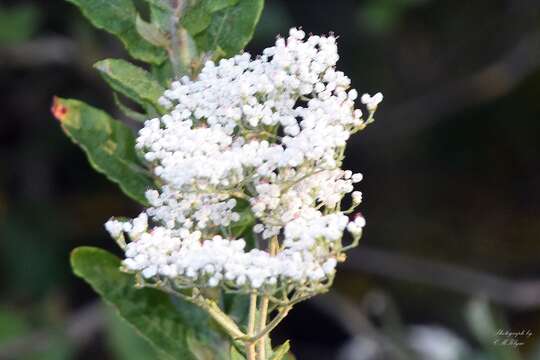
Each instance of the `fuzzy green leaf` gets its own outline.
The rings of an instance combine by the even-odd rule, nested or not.
[[[163,94],[165,90],[154,78],[149,72],[126,61],[121,59],[107,59],[95,63],[94,66],[111,87],[116,91],[126,96],[139,104],[148,110],[149,105],[159,112],[164,111],[158,100]]]
[[[192,7],[187,10],[182,23],[194,38],[200,50],[204,52],[213,52],[219,48],[223,51],[225,57],[229,57],[235,55],[245,47],[253,35],[257,23],[263,8],[264,0],[201,0]]]
[[[166,51],[145,41],[137,31],[136,23],[137,12],[132,0],[66,0],[79,7],[85,17],[87,17],[95,27],[102,29],[116,36],[120,39],[131,56],[139,60],[154,64],[161,64],[166,58]]]
[[[281,360],[285,358],[285,356],[288,354],[290,347],[288,339],[286,342],[281,345],[277,348],[275,350],[270,360]]]
[[[173,359],[195,360],[194,356],[189,350],[186,340],[188,329],[184,320],[176,310],[169,296],[157,290],[146,288],[137,290],[134,286],[134,279],[132,275],[123,273],[119,270],[120,260],[115,256],[102,249],[90,247],[79,247],[72,252],[71,259],[71,264],[75,274],[82,278],[92,286],[94,290],[102,296],[106,302],[115,307],[121,317],[132,325],[140,335],[146,339],[159,351]]]
[[[91,165],[98,171],[104,174],[112,181],[118,184],[125,193],[142,204],[147,204],[144,192],[154,186],[153,181],[140,163],[134,148],[135,142],[132,130],[120,122],[111,118],[107,113],[77,100],[69,99],[55,98],[52,109],[53,114],[59,121],[66,135],[83,149]]]

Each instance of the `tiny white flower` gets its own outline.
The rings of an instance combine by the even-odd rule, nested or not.
[[[361,182],[363,179],[363,175],[360,173],[356,173],[352,175],[352,182],[355,183]]]
[[[123,223],[119,221],[112,219],[111,219],[105,223],[105,227],[107,231],[111,236],[111,237],[116,239],[117,238],[122,235],[123,231]]]
[[[370,95],[366,93],[367,94],[362,95],[361,100],[362,103],[366,105],[369,111],[374,111],[383,100],[383,94],[379,92],[372,96],[370,96]]]
[[[358,191],[353,191],[352,194],[352,199],[354,204],[360,204],[362,201],[362,192]]]

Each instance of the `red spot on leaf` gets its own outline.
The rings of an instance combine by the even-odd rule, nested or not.
[[[56,119],[60,121],[63,121],[68,111],[67,107],[60,103],[59,99],[56,97],[53,98],[53,103],[51,108],[51,112]]]

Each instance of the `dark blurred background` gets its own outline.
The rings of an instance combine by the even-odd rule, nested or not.
[[[277,332],[276,341],[291,339],[298,359],[381,360],[498,360],[540,360],[540,0],[492,0],[448,1],[425,0],[305,1],[268,0],[261,22],[248,51],[257,53],[292,26],[302,26],[306,32],[338,34],[341,58],[339,68],[349,75],[359,92],[384,91],[385,98],[374,125],[352,140],[347,152],[347,167],[364,173],[362,211],[368,221],[363,241],[339,270],[335,291],[298,306]],[[53,95],[78,98],[118,115],[111,92],[91,66],[97,59],[126,56],[121,44],[109,35],[92,28],[74,6],[62,1],[0,1],[0,152],[0,359],[155,359],[151,350],[99,303],[90,288],[70,272],[69,251],[79,245],[94,245],[119,253],[102,227],[110,215],[136,216],[139,208],[112,184],[91,169],[81,151],[66,138],[49,111]],[[511,336],[500,331],[523,331],[522,335]]]

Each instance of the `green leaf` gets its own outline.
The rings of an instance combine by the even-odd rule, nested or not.
[[[247,244],[248,250],[255,247],[255,241],[252,230],[256,219],[253,213],[249,204],[246,200],[241,199],[237,199],[237,204],[234,211],[240,215],[240,219],[236,222],[232,223],[231,228],[232,235],[235,237],[243,237]]]
[[[228,337],[211,317],[205,311],[182,299],[177,297],[170,297],[177,311],[188,325],[189,323],[190,328],[186,338],[189,347],[197,360],[225,360],[222,355],[227,353],[229,342]]]
[[[288,353],[290,348],[289,341],[288,339],[286,342],[281,345],[275,350],[270,359],[271,360],[282,360]]]
[[[147,22],[142,19],[137,14],[136,21],[136,27],[137,31],[144,39],[150,43],[159,47],[166,48],[170,45],[170,42],[166,35],[162,32],[158,26]]]
[[[151,23],[158,26],[162,32],[166,33],[170,33],[171,23],[171,18],[172,10],[171,5],[168,0],[146,0],[149,6],[150,10]]]
[[[223,51],[225,56],[228,57],[235,55],[245,47],[253,35],[257,23],[263,8],[264,0],[200,0],[196,5],[188,9],[183,19],[183,24],[189,32],[194,38],[200,51],[207,52],[213,52],[219,48]]]
[[[208,9],[207,4],[208,0],[199,0],[185,10],[185,12],[182,18],[182,24],[188,31],[193,37],[208,28],[212,21],[212,15]]]
[[[219,345],[205,341],[205,339],[199,339],[194,333],[190,332],[187,337],[187,342],[190,350],[193,354],[196,360],[229,360],[227,355],[227,351],[229,346],[227,341],[222,341]]]
[[[247,324],[248,316],[249,302],[249,295],[245,294],[223,293],[223,300],[225,309],[228,315],[234,319],[236,323],[242,326]]]
[[[154,78],[149,72],[126,61],[121,59],[105,59],[94,64],[94,66],[100,73],[107,83],[115,90],[143,106],[148,111],[148,106],[151,106],[160,113],[164,111],[163,107],[159,103],[159,99],[163,94],[165,90]]]
[[[112,307],[108,306],[104,309],[105,313],[106,337],[107,344],[114,356],[114,359],[121,360],[143,360],[159,358],[160,353],[156,352],[149,342],[140,336],[133,327],[115,313]]]
[[[148,119],[148,115],[138,112],[134,110],[123,104],[118,95],[115,91],[113,94],[114,101],[117,106],[122,113],[127,117],[130,119],[140,122],[144,122]]]
[[[202,32],[209,27],[213,19],[213,13],[227,8],[237,4],[239,0],[200,0],[195,2],[189,7],[185,11],[182,21],[183,25],[187,28],[191,35],[194,36]]]
[[[161,64],[166,58],[166,51],[155,46],[143,39],[136,29],[136,22],[137,12],[135,7],[131,0],[66,0],[80,8],[85,17],[87,17],[95,27],[102,29],[116,36],[120,39],[131,56],[139,60],[154,64]]]
[[[118,184],[125,193],[142,204],[146,204],[145,191],[154,186],[152,179],[139,162],[135,149],[135,140],[132,130],[120,122],[113,119],[106,113],[77,100],[69,99],[55,98],[52,109],[53,115],[59,120],[63,130],[70,139],[84,150],[91,165],[98,171],[104,174],[112,181]]]
[[[231,346],[230,351],[230,360],[245,360],[246,358],[233,346]]]
[[[157,290],[146,288],[137,290],[134,286],[135,282],[133,276],[119,271],[120,262],[118,258],[104,250],[90,247],[79,247],[72,252],[71,259],[71,264],[75,274],[89,283],[97,293],[101,295],[107,303],[115,307],[119,315],[128,322],[159,351],[173,359],[195,360],[187,345],[186,337],[188,332],[185,321],[176,310],[168,295]]]
[[[210,0],[212,1],[207,1],[206,4],[208,11],[213,12],[219,11],[224,9],[228,7],[236,5],[239,1],[240,0]]]
[[[146,0],[146,1],[150,6],[154,6],[157,8],[164,10],[170,11],[171,9],[171,5],[169,1],[170,0]]]
[[[155,66],[155,65],[151,67],[151,72],[154,78],[158,80],[161,85],[167,88],[169,88],[172,81],[174,75],[172,69],[171,63],[167,61],[162,64],[158,66]]]

